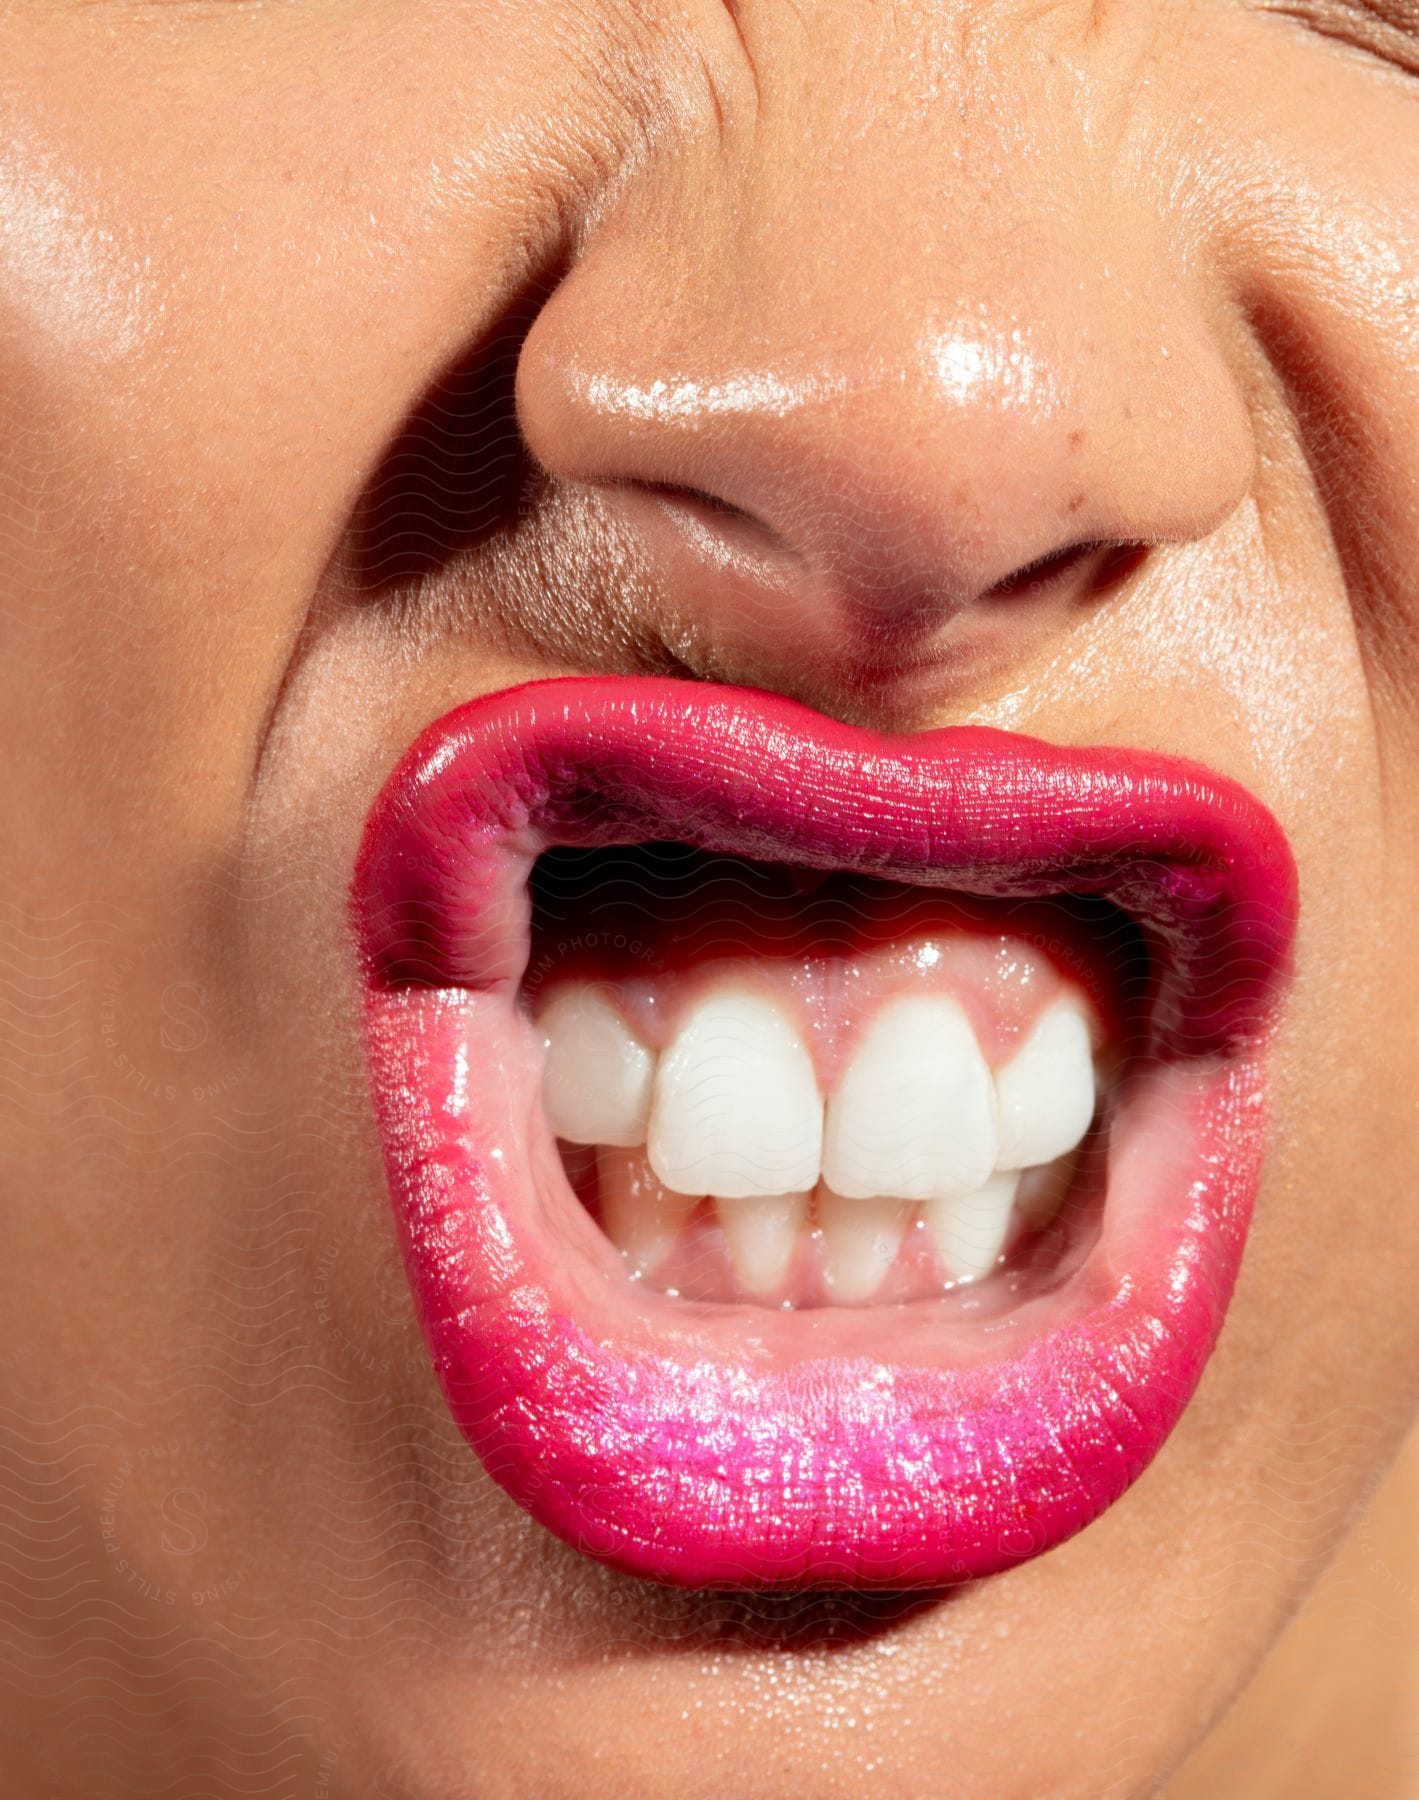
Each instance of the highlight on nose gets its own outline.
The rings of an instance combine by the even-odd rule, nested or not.
[[[591,248],[542,309],[523,345],[515,389],[519,423],[532,455],[553,478],[593,491],[643,547],[680,634],[707,648],[707,673],[783,686],[809,657],[820,667],[912,659],[983,605],[1048,588],[1067,605],[1146,548],[1189,542],[1216,530],[1249,490],[1254,454],[1249,424],[1229,369],[1183,295],[1109,302],[1099,273],[1050,271],[1051,279],[1012,277],[998,291],[957,294],[942,325],[943,297],[926,283],[884,307],[872,293],[813,288],[797,308],[749,300],[735,313],[700,300],[693,281],[659,282],[632,240]]]

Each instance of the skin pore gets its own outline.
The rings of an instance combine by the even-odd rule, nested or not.
[[[3,1116],[6,1625],[0,1753],[13,1795],[921,1795],[962,1797],[1404,1794],[1415,1780],[1415,1463],[1399,1454],[1419,1403],[1419,1216],[1409,1202],[1419,1129],[1419,707],[1419,19],[1364,0],[847,4],[845,0],[16,0],[0,20],[0,521],[4,697]],[[592,671],[673,673],[768,688],[889,730],[961,722],[1190,756],[1243,783],[1281,819],[1301,870],[1297,974],[1272,1055],[1271,1150],[1236,1299],[1197,1396],[1154,1466],[1099,1522],[1049,1555],[939,1599],[761,1598],[669,1592],[612,1574],[553,1540],[505,1499],[466,1450],[436,1390],[396,1253],[359,1040],[345,896],[365,811],[415,733],[456,703],[522,680]]]

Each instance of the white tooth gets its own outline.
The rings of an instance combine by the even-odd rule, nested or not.
[[[994,1090],[989,1071],[964,1012],[951,998],[914,995],[887,1002],[872,1020],[827,1107],[823,1163],[824,1181],[840,1195],[856,1198],[884,1195],[919,1201],[947,1198],[979,1188],[994,1168],[997,1145]]]
[[[1062,999],[1052,1004],[1038,1019],[1021,1049],[995,1073],[1000,1134],[997,1168],[1018,1169],[1047,1163],[1075,1147],[1085,1135],[1095,1108],[1095,1085],[1089,1025],[1077,1002]]]
[[[923,1207],[923,1216],[947,1273],[953,1280],[970,1281],[980,1279],[996,1265],[1006,1240],[1021,1175],[1017,1170],[991,1176],[977,1191],[945,1200],[932,1201]]]
[[[650,1163],[664,1184],[680,1192],[735,1198],[810,1190],[818,1179],[823,1111],[809,1052],[791,1022],[767,998],[743,989],[725,987],[702,998],[684,1020],[673,1043],[659,1059],[646,1144]]]
[[[847,1198],[820,1184],[815,1196],[815,1208],[822,1235],[822,1267],[826,1285],[835,1300],[852,1303],[872,1298],[895,1261],[904,1233],[916,1210],[911,1202],[895,1198]]]
[[[630,1147],[644,1143],[655,1061],[653,1053],[635,1037],[606,995],[584,983],[562,987],[539,1017],[538,1024],[548,1043],[543,1085],[544,1106],[554,1134],[573,1143]]]
[[[727,1242],[737,1279],[746,1292],[756,1295],[771,1294],[781,1286],[807,1217],[808,1196],[806,1192],[715,1201],[716,1217]]]
[[[650,1272],[666,1257],[698,1202],[695,1197],[674,1193],[664,1187],[651,1170],[641,1149],[605,1148],[597,1153],[599,1207],[602,1230],[626,1256],[632,1270],[638,1273]]]

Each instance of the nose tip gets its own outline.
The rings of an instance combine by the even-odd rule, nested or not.
[[[830,307],[743,304],[736,308],[702,303],[692,285],[657,282],[654,264],[632,267],[624,247],[581,264],[550,299],[525,342],[516,384],[519,421],[533,455],[557,479],[594,488],[642,540],[682,631],[692,632],[713,671],[770,684],[814,658],[826,666],[919,655],[923,637],[939,636],[1038,579],[1077,593],[1120,548],[1186,542],[1216,530],[1249,490],[1254,452],[1250,425],[1228,367],[1202,322],[1178,292],[1133,287],[1127,307],[1088,280],[1014,281],[1009,293],[958,295],[951,325],[932,324],[932,296],[918,293],[888,309],[868,294],[837,295]]]

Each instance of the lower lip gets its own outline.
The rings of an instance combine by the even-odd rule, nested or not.
[[[1278,826],[1239,789],[1172,759],[1061,751],[1002,733],[962,730],[883,740],[765,697],[671,683],[566,681],[490,696],[431,728],[396,773],[373,811],[355,889],[367,969],[366,1028],[378,1120],[411,1282],[440,1383],[456,1420],[491,1474],[536,1518],[579,1549],[638,1576],[696,1586],[932,1587],[997,1571],[1063,1541],[1108,1507],[1152,1460],[1188,1402],[1221,1327],[1244,1244],[1265,1139],[1261,1045],[1294,930],[1294,873]],[[1166,941],[1187,982],[1154,1004],[1171,1022],[1131,1081],[1110,1130],[1108,1189],[1096,1237],[1060,1282],[986,1321],[931,1304],[781,1314],[754,1307],[693,1306],[637,1286],[568,1187],[539,1109],[537,1042],[516,1000],[528,950],[526,873],[547,844],[658,838],[792,861],[854,867],[991,894],[1090,889],[1117,898]]]

